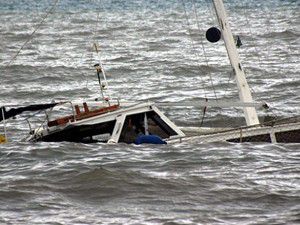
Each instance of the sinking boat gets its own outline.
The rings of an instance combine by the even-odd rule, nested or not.
[[[241,63],[237,49],[237,47],[241,45],[241,40],[238,38],[236,42],[235,42],[228,20],[224,5],[222,0],[212,0],[219,25],[219,28],[215,27],[210,28],[206,33],[207,40],[214,43],[218,41],[222,38],[224,42],[230,62],[234,74],[239,94],[239,98],[242,106],[244,104],[243,109],[246,122],[246,126],[235,128],[226,128],[216,131],[213,129],[207,129],[206,134],[197,135],[185,138],[185,140],[196,140],[200,142],[228,141],[231,142],[255,142],[288,143],[300,143],[300,116],[279,120],[275,120],[265,123],[260,123],[250,89],[246,79],[245,73]],[[268,107],[264,102],[262,107]]]
[[[47,121],[44,127],[33,130],[30,136],[25,140],[34,142],[38,141],[55,142],[60,141],[83,142],[87,143],[94,142],[119,143],[119,142],[130,143],[138,143],[143,136],[146,143],[154,143],[157,139],[161,139],[161,144],[168,140],[180,138],[185,136],[183,132],[172,122],[152,103],[139,104],[128,106],[121,106],[120,104],[116,104],[91,110],[89,108],[87,103],[83,103],[83,111],[81,111],[78,105],[74,106],[75,110],[74,114],[56,119],[51,121]],[[147,139],[146,140],[144,136],[152,137]]]
[[[219,28],[215,27],[210,28],[206,33],[207,40],[211,42],[216,42],[223,38],[226,48],[235,77],[240,99],[239,106],[243,108],[246,126],[235,128],[223,128],[219,129],[205,128],[200,128],[201,132],[195,132],[191,135],[187,135],[161,112],[155,104],[150,102],[144,103],[123,104],[118,101],[112,101],[103,93],[107,85],[105,71],[99,58],[100,63],[95,65],[96,70],[100,87],[101,95],[100,101],[96,102],[96,106],[91,106],[86,103],[78,104],[74,104],[69,102],[30,106],[18,108],[12,111],[7,111],[2,107],[2,115],[1,119],[5,125],[5,120],[12,116],[27,110],[31,111],[44,109],[46,112],[46,118],[42,124],[35,129],[30,129],[29,136],[23,140],[36,142],[41,141],[51,142],[66,141],[77,142],[134,143],[138,144],[145,143],[172,143],[186,141],[209,142],[223,141],[236,142],[261,142],[300,143],[300,116],[282,120],[276,120],[265,123],[260,123],[257,115],[256,108],[258,104],[254,102],[246,78],[238,53],[236,45],[240,45],[239,38],[236,43],[233,37],[222,0],[213,0],[215,10],[219,24]],[[51,119],[53,110],[56,107],[69,104],[71,113],[65,116],[61,116]],[[203,106],[205,107],[211,104],[211,100],[206,100]],[[5,142],[7,139],[6,134],[0,141]],[[97,52],[98,52],[96,44],[95,46]]]
[[[80,105],[69,102],[64,102],[32,105],[20,107],[11,107],[8,111],[5,107],[1,107],[1,114],[0,121],[3,121],[5,129],[6,120],[27,111],[45,111],[46,116],[42,123],[37,128],[33,129],[29,120],[28,120],[30,131],[28,136],[23,141],[38,142],[63,142],[61,141],[91,143],[95,142],[114,143],[132,143],[141,144],[145,143],[160,144],[165,144],[170,140],[184,137],[186,135],[172,122],[151,102],[123,104],[118,101],[112,101],[105,94],[107,83],[105,71],[99,58],[100,63],[95,65],[97,73],[101,94],[101,98],[96,100],[95,104],[89,105],[85,102]],[[64,110],[69,107],[71,114],[52,119],[56,108],[64,108]],[[7,139],[6,130],[4,129],[5,136],[0,139],[4,143]]]

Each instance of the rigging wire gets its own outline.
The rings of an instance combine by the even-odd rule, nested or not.
[[[215,11],[214,7],[212,3],[213,0],[205,0],[206,6],[209,12],[209,16],[210,15],[212,16],[208,19],[210,19],[211,23],[212,26],[216,26],[216,23],[219,27],[219,23],[218,18]]]
[[[215,10],[212,9],[211,4],[211,0],[206,0],[205,2],[207,6],[207,7],[210,11],[211,15],[216,15],[211,17],[215,19],[214,20],[213,24],[219,24],[219,22],[217,18],[218,18],[216,14]],[[228,91],[230,87],[229,88],[229,83],[231,78],[233,74],[233,71],[232,71],[230,72],[229,72],[228,76],[228,80],[226,84],[224,85],[226,85],[225,94],[225,96]],[[240,111],[238,109],[234,107],[235,111],[239,112],[237,111]],[[223,118],[222,120],[226,122],[226,119]],[[196,0],[192,0],[194,1]]]
[[[100,63],[100,66],[103,67],[102,61],[100,57],[100,46],[96,44],[97,42],[96,36],[97,32],[97,28],[100,23],[100,10],[103,14],[103,16],[101,18],[102,22],[101,25],[103,25],[106,29],[107,32],[109,32],[108,20],[109,17],[108,12],[110,12],[107,8],[106,3],[102,1],[104,0],[99,0],[99,6],[98,10],[96,23],[94,29],[94,41],[93,50],[95,50],[98,56],[98,59]],[[108,99],[110,99],[110,96],[114,95],[116,99],[119,99],[118,93],[115,93],[112,89],[108,89],[108,83],[106,79],[106,71],[104,71],[104,74],[103,74],[107,89],[106,90]],[[113,30],[109,35],[111,39],[115,39],[114,32]],[[103,68],[102,68],[103,70],[105,69]],[[93,0],[95,1],[97,0]]]
[[[87,64],[91,64],[95,63],[93,61],[93,57],[92,50],[90,46],[90,41],[92,38],[91,36],[93,35],[91,35],[88,37],[88,41],[85,43],[87,43],[85,47],[87,48],[87,54],[84,50],[82,53],[80,59],[82,64],[84,62],[83,58],[85,54],[87,60],[91,61]],[[89,90],[91,92],[88,87],[89,81],[88,76],[82,71],[81,70],[81,75],[85,78],[86,82],[85,80],[85,88]]]
[[[209,67],[208,60],[208,59],[205,48],[204,43],[204,39],[202,35],[200,35],[201,46],[202,48],[203,53],[207,68]],[[195,13],[196,22],[199,33],[201,33],[201,29],[200,29],[198,13],[197,13],[195,0],[192,0],[194,15]],[[204,120],[206,116],[207,108],[209,107],[205,106],[203,109],[202,116],[200,123],[200,127],[202,127],[204,123]],[[213,82],[212,76],[210,72],[208,72],[212,88],[213,88],[213,91],[216,98],[218,101],[215,88]],[[209,101],[205,93],[205,98],[206,102]],[[201,78],[203,81],[202,77]],[[200,68],[200,65],[199,66]]]
[[[262,3],[263,5],[262,10],[263,8],[263,13],[266,17],[267,21],[266,19],[267,26],[265,26],[266,28],[267,34],[270,34],[270,30],[271,24],[270,22],[272,18],[270,14],[267,10],[268,9],[267,5]],[[292,53],[291,48],[290,42],[288,42],[287,45],[288,45],[288,49],[289,53]],[[270,57],[270,50],[272,50],[268,47],[267,50],[267,56]],[[289,77],[285,74],[287,73],[281,73],[281,77],[282,76],[287,79]],[[266,38],[267,46],[270,46],[269,45],[269,38]],[[285,13],[284,15],[286,15]]]
[[[187,13],[186,6],[184,2],[184,0],[181,0],[182,6],[183,4],[184,12],[185,16],[188,27],[189,34],[191,38],[191,44],[194,51],[194,55],[195,53],[199,60],[200,58],[200,56],[195,49],[195,45],[193,40],[190,26],[191,27]],[[204,44],[203,37],[200,35],[201,45],[204,57],[204,58],[207,68],[209,67],[208,59],[205,48]],[[192,0],[193,9],[194,15],[195,13],[197,27],[199,31],[199,33],[201,33],[198,14],[196,9],[195,2],[196,1]],[[209,71],[209,76],[214,95],[216,99],[217,101],[218,99],[213,81],[211,73]],[[207,110],[207,107],[204,107],[203,112],[203,114],[200,123],[200,127],[203,126]],[[206,93],[205,91],[205,98],[207,102],[208,100]],[[201,70],[201,68],[199,64],[197,64],[199,68],[200,72]],[[201,79],[203,80],[202,76]]]
[[[244,7],[242,7],[244,11],[244,16],[245,14],[246,21],[249,26],[248,26],[250,34],[252,40],[250,40],[254,43],[255,43],[254,35],[253,34],[250,24],[251,24],[249,18],[248,19],[248,14],[246,8],[250,8],[248,4],[247,6],[245,2],[245,4]],[[260,53],[259,52],[256,45],[254,44],[253,45],[256,53]],[[261,69],[262,67],[261,65],[261,61],[258,55],[257,57],[258,61],[257,59],[258,64],[260,64]],[[256,93],[252,86],[250,86],[250,88],[252,92],[252,93],[256,94]],[[245,68],[244,67],[244,71],[246,78],[247,76],[247,72]]]
[[[26,45],[33,39],[35,34],[44,23],[48,17],[49,15],[53,14],[55,9],[56,9],[56,5],[58,4],[59,0],[55,0],[54,4],[52,6],[42,18],[42,19],[35,29],[34,30],[30,35],[26,41],[25,41],[21,47],[14,56],[13,56],[5,67],[6,70],[11,64],[18,56]]]
[[[165,19],[167,20],[164,20],[164,24],[166,25],[169,30],[169,32],[174,32],[174,27],[172,27],[172,24],[171,26],[169,20]],[[168,12],[166,11],[169,10],[165,4],[161,4],[163,5],[162,11],[164,12]],[[204,93],[205,97],[206,99],[207,97],[207,93],[206,88],[207,88],[205,85],[203,89],[202,89]],[[176,14],[172,13],[171,12],[172,18],[173,18],[175,23],[179,21],[176,21]],[[193,50],[194,50],[194,55],[195,53],[196,57],[200,58],[200,56],[196,54],[196,50],[195,50],[196,48],[192,45]],[[199,59],[197,65],[199,67],[199,71],[201,71],[201,68],[199,64]],[[201,76],[200,77],[203,84],[204,82],[203,77]],[[160,0],[158,0],[159,5],[160,4]]]
[[[94,46],[96,53],[97,54],[100,68],[100,71],[103,77],[104,81],[103,83],[99,81],[101,91],[103,96],[103,101],[105,98],[103,94],[104,89],[108,90],[108,84],[106,78],[106,72],[103,65],[100,55],[100,47],[98,43],[97,44],[96,35],[97,27],[99,23],[100,12],[98,11],[96,19],[96,21],[93,34],[94,44]],[[99,74],[100,76],[99,71],[97,71],[98,75],[99,80],[100,79]],[[110,95],[108,93],[107,95],[108,99],[110,99]]]
[[[212,26],[215,26],[215,24],[219,24],[218,19],[217,21],[217,16],[212,6],[211,1],[213,0],[205,0],[206,6],[208,9],[210,13],[210,15],[215,15],[210,17],[212,22]],[[233,70],[232,72],[231,70],[228,74],[228,79],[226,83],[223,83],[227,86],[226,87],[224,95],[225,97],[227,93],[230,88],[230,84],[229,86],[230,81],[234,76]]]
[[[187,13],[186,6],[184,2],[184,0],[181,0],[182,6],[184,10],[184,13],[187,25],[188,25],[188,32],[191,40],[191,44],[193,51],[193,52],[196,56],[199,60],[200,58],[200,57],[196,50],[195,44],[193,39],[192,38],[191,23],[190,25],[189,19]],[[207,94],[204,87],[204,93],[206,99],[207,96]],[[201,71],[201,68],[199,64],[196,65],[198,66],[200,71]],[[208,63],[206,59],[207,68],[208,67]],[[201,80],[204,82],[202,77],[201,76]]]
[[[241,7],[244,8],[244,15],[246,16],[247,20],[247,24],[250,24],[250,22],[247,17],[247,13],[246,12],[245,7]],[[233,107],[233,110],[237,113],[239,114],[240,110],[237,108]],[[234,71],[230,72],[229,77],[230,80],[230,78],[233,74],[234,77],[234,72],[232,72]],[[254,41],[253,34],[252,36],[252,31],[250,31],[253,42]],[[246,70],[244,66],[244,71],[246,77],[247,75]],[[250,86],[249,87],[252,92],[254,92],[253,88]],[[229,89],[226,89],[226,93],[228,90]],[[258,52],[257,49],[256,52]],[[239,52],[238,54],[240,55]],[[228,81],[229,84],[229,80]]]
[[[229,86],[230,81],[234,76],[234,71],[232,71],[228,73],[228,78],[226,84],[225,82],[226,87],[224,93],[225,91],[224,96],[226,96],[227,95],[230,88],[230,84]]]
[[[208,69],[209,66],[208,59],[204,44],[204,40],[202,39],[204,39],[202,35],[200,35],[200,37],[201,45],[204,56],[205,62]],[[201,33],[201,31],[199,21],[198,13],[197,13],[195,0],[192,0],[194,15],[195,13],[197,28],[198,26],[199,33]],[[213,89],[213,90],[216,100],[218,100],[215,88],[212,77],[211,73],[209,71],[209,74],[211,85]],[[200,65],[199,66],[200,68]]]
[[[250,24],[251,24],[249,20],[248,14],[246,8],[250,8],[249,5],[246,5],[246,2],[243,8],[245,17],[246,19],[248,25],[249,23],[249,26],[248,26],[251,37],[254,47],[256,53],[258,53],[261,51],[258,51],[252,30]],[[262,63],[259,56],[257,54],[257,61],[260,68],[263,68]],[[279,115],[277,115],[269,108],[266,109],[274,116],[272,117],[276,117]],[[270,19],[269,17],[267,20],[268,21],[268,25],[266,29],[267,29],[267,33],[270,33],[269,25]],[[265,7],[263,7],[264,13],[264,15],[270,15],[267,12]],[[267,56],[270,56],[270,50],[271,49],[267,48]],[[250,86],[251,91],[255,94],[256,94],[255,90]],[[247,75],[246,72],[245,70],[245,75]]]
[[[101,60],[98,52],[99,50],[96,39],[97,27],[99,23],[100,13],[100,8],[95,7],[96,11],[96,21],[95,25],[92,29],[92,35],[89,36],[86,42],[87,50],[86,57],[89,61],[88,64],[91,65],[91,64],[94,65],[95,63],[95,58],[93,53],[95,50],[98,55],[99,60],[101,63]],[[82,72],[82,75],[86,78],[85,87],[89,90],[88,86],[89,82],[88,76],[86,75]],[[81,59],[83,62],[83,57],[85,52],[83,52],[83,54],[81,55]],[[94,67],[92,71],[92,69],[89,70],[94,72]],[[92,1],[96,4],[96,0]],[[101,87],[101,93],[103,90],[101,85]],[[99,98],[94,98],[94,100],[97,100]],[[91,43],[93,43],[92,47],[91,44]],[[93,92],[89,91],[92,93],[95,93]],[[105,80],[106,82],[106,79]],[[109,97],[109,94],[108,95]]]

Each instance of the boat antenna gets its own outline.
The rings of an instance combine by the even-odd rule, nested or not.
[[[100,85],[100,90],[102,97],[103,100],[105,100],[104,92],[103,90],[103,86],[101,82],[100,74],[102,73],[102,68],[99,63],[97,64],[94,65],[94,66],[96,69],[98,79],[99,87]]]
[[[98,58],[99,64],[100,65],[104,80],[101,85],[103,86],[103,89],[107,89],[108,87],[108,85],[106,77],[106,73],[103,66],[100,56],[99,47],[95,42],[94,45]]]
[[[104,90],[108,88],[108,82],[107,84],[106,74],[100,57],[99,48],[97,44],[95,42],[94,45],[98,58],[99,63],[98,63],[93,66],[96,68],[98,80],[102,97],[103,101],[109,102],[107,103],[110,104],[109,100],[110,100],[109,96],[107,97],[104,96]],[[103,81],[101,81],[101,73],[103,76]]]

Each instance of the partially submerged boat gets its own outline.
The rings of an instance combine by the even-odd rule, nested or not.
[[[219,28],[213,27],[206,32],[206,39],[211,42],[218,42],[222,36],[233,71],[238,89],[240,102],[243,106],[245,121],[246,119],[246,126],[235,128],[227,128],[216,131],[209,131],[205,134],[197,135],[193,137],[189,137],[184,140],[196,140],[200,142],[228,141],[231,142],[251,142],[294,143],[300,143],[300,116],[279,120],[275,120],[265,123],[260,123],[250,89],[246,79],[245,73],[241,63],[237,49],[237,47],[241,45],[241,41],[239,38],[235,41],[230,27],[224,5],[222,0],[213,0],[213,3],[219,24]],[[268,109],[268,106],[264,102],[262,106]]]
[[[44,126],[31,131],[31,135],[25,140],[30,141],[40,141],[55,142],[60,141],[83,142],[96,142],[117,143],[121,142],[128,143],[140,143],[141,141],[145,143],[155,143],[160,139],[160,143],[173,139],[181,138],[185,136],[183,132],[172,122],[152,103],[139,104],[128,106],[121,106],[120,104],[116,104],[107,106],[102,106],[96,109],[90,110],[87,103],[83,103],[83,111],[81,111],[78,105],[74,105],[75,112],[71,115],[46,122]]]
[[[6,128],[6,120],[27,111],[43,111],[47,114],[37,128],[33,129],[29,120],[27,120],[30,129],[29,134],[23,141],[38,142],[63,142],[61,141],[91,143],[95,142],[114,143],[132,143],[141,144],[145,143],[160,144],[164,144],[173,139],[180,139],[186,135],[157,108],[154,103],[149,102],[143,103],[122,103],[110,100],[105,94],[107,83],[105,72],[99,57],[99,64],[94,65],[96,69],[100,88],[101,95],[100,99],[97,98],[95,103],[90,105],[85,102],[80,105],[69,102],[64,102],[45,104],[32,105],[20,107],[9,107],[10,109],[6,110],[7,107],[1,107],[1,112],[0,121],[3,121],[5,135],[0,140],[3,143],[7,141]],[[55,110],[57,107],[59,116],[69,107],[69,115],[55,117]]]
[[[201,129],[201,133],[195,132],[191,135],[187,135],[161,112],[155,104],[150,102],[144,103],[123,104],[118,101],[113,102],[109,98],[105,96],[104,91],[107,86],[105,71],[99,58],[100,63],[95,65],[96,70],[100,87],[101,95],[100,101],[96,102],[96,106],[92,106],[82,102],[82,105],[70,103],[59,103],[22,107],[11,112],[11,116],[2,106],[2,118],[5,128],[5,120],[14,115],[15,111],[38,110],[44,109],[46,112],[46,119],[35,129],[30,129],[29,136],[24,140],[33,142],[42,141],[50,142],[65,141],[77,142],[134,143],[138,144],[145,143],[172,143],[185,141],[212,142],[218,141],[241,142],[261,142],[300,143],[300,116],[282,120],[276,120],[265,123],[260,123],[255,107],[260,104],[254,103],[246,78],[245,73],[238,55],[236,44],[239,44],[240,40],[236,43],[233,37],[222,0],[213,0],[215,10],[219,24],[219,28],[215,27],[210,28],[205,34],[209,42],[216,42],[223,38],[235,77],[239,94],[240,102],[239,106],[243,108],[246,125],[238,128],[206,129]],[[54,107],[70,104],[71,114],[51,119]],[[210,99],[205,102],[205,107],[210,104]],[[0,141],[5,142],[6,137],[2,137]],[[97,53],[97,46],[95,45]]]

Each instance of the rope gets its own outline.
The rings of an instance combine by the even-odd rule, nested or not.
[[[208,58],[205,48],[204,43],[204,39],[202,35],[200,35],[200,37],[201,45],[204,57],[206,64],[207,67],[209,67]],[[195,15],[197,27],[199,31],[200,34],[201,32],[199,21],[199,17],[196,8],[196,4],[195,0],[192,0],[193,10]],[[210,71],[209,73],[209,77],[215,98],[216,98],[216,101],[218,101],[218,99],[213,81],[212,75]],[[209,107],[205,106],[203,109],[203,112],[200,124],[200,127],[202,127],[204,123],[204,120],[206,116],[207,108]],[[207,3],[207,7],[210,11],[211,15],[213,15],[212,10],[209,6],[208,2],[205,3]],[[206,102],[209,101],[205,93],[205,98]],[[185,13],[186,15],[186,11],[185,9]],[[182,1],[183,3],[183,0]]]
[[[249,20],[248,15],[246,11],[246,6],[248,6],[245,2],[245,7],[241,7],[244,9],[244,13],[247,23],[247,24],[251,24]],[[248,25],[251,36],[252,42],[255,43],[254,36],[253,38],[253,33],[250,25],[249,27]],[[266,27],[268,33],[270,32],[270,28],[269,30],[270,24],[270,18],[267,19],[268,23]],[[267,110],[273,115],[273,117],[277,118],[278,116],[270,109]],[[263,66],[260,64],[262,64],[260,59],[257,55],[258,63],[262,69]],[[264,13],[264,15],[268,15],[267,11],[265,7],[263,7]],[[260,52],[258,51],[256,46],[254,43],[254,48],[256,53]],[[267,54],[269,57],[270,53],[270,48],[267,48]],[[256,94],[254,89],[250,86],[251,91],[255,94]],[[245,70],[245,74],[246,76],[246,72]],[[248,8],[250,8],[249,6]]]
[[[190,37],[191,41],[191,45],[194,53],[198,59],[199,61],[200,57],[199,54],[197,54],[194,41],[193,42],[191,30],[190,26],[191,27],[187,13],[186,8],[186,4],[185,6],[184,0],[181,0],[181,1],[184,11],[186,22],[188,26],[188,31],[191,38]],[[207,87],[204,87],[204,93],[206,99],[207,95],[205,89]],[[199,67],[199,70],[200,72],[201,68],[199,64],[196,65]],[[200,76],[203,83],[204,83],[202,76]],[[208,63],[206,59],[206,61],[208,67]]]
[[[109,89],[108,83],[106,75],[107,75],[106,70],[104,70],[104,66],[102,61],[100,47],[97,43],[96,35],[97,33],[97,28],[100,23],[100,19],[101,19],[101,24],[103,27],[104,25],[107,30],[109,22],[108,15],[109,12],[107,7],[105,1],[102,0],[98,1],[94,1],[101,3],[98,5],[96,21],[93,33],[93,43],[94,43],[92,51],[96,51],[98,58],[98,60],[103,71],[103,76],[106,86],[105,92],[107,93],[107,97],[111,100],[112,97],[111,96],[116,96],[117,100],[120,97],[115,95],[117,95],[118,94],[114,92],[113,89]],[[114,35],[114,31],[110,34],[110,38],[113,40],[115,39]],[[100,18],[100,16],[100,10],[103,14]],[[110,48],[112,48],[110,44]]]
[[[248,25],[250,25],[251,24],[249,20],[248,15],[246,11],[246,8],[248,5],[247,6],[245,2],[245,7],[241,7],[243,8],[245,17]],[[248,26],[250,33],[253,44],[254,43],[255,43],[254,37],[251,27],[252,26]],[[259,52],[255,44],[254,44],[254,48],[256,53],[258,53]],[[250,86],[250,88],[252,92],[252,93],[256,94],[255,90]],[[247,76],[247,72],[245,68],[244,67],[244,71],[246,78]],[[258,64],[261,64],[261,61],[259,57],[257,57],[258,59]],[[248,8],[250,8],[249,6]],[[260,66],[261,68],[261,65]]]
[[[207,108],[207,106],[205,106],[203,110],[203,115],[201,120],[200,127],[202,127],[204,122],[205,117]],[[205,99],[207,103],[208,101],[207,97],[206,99]]]
[[[212,6],[211,8],[212,0],[205,0],[206,5],[208,10],[209,10],[211,16],[212,15],[216,15],[211,17],[210,16],[210,20],[211,20],[213,25],[218,24],[218,22],[217,17],[213,8]]]
[[[205,60],[207,67],[209,67],[207,54],[205,48],[204,44],[203,37],[204,36],[200,35],[201,44]],[[201,31],[200,27],[198,14],[195,6],[195,0],[192,0],[193,8],[196,19],[197,29],[198,27],[199,33],[201,33]],[[214,94],[216,99],[218,99],[216,93],[216,92],[213,81],[211,73],[209,71],[209,74],[211,85],[213,89]]]
[[[226,86],[224,93],[224,95],[225,97],[228,93],[228,91],[230,88],[229,84],[231,79],[234,77],[234,72],[232,71],[228,73],[228,79],[226,83],[224,83]]]
[[[28,43],[33,39],[33,37],[38,30],[44,23],[46,19],[47,19],[49,15],[53,13],[59,0],[55,0],[55,2],[48,12],[46,14],[42,19],[40,23],[38,25],[30,35],[29,37],[23,44],[16,54],[14,55],[6,66],[5,69],[7,69],[11,64],[18,56],[23,49],[26,45]]]

